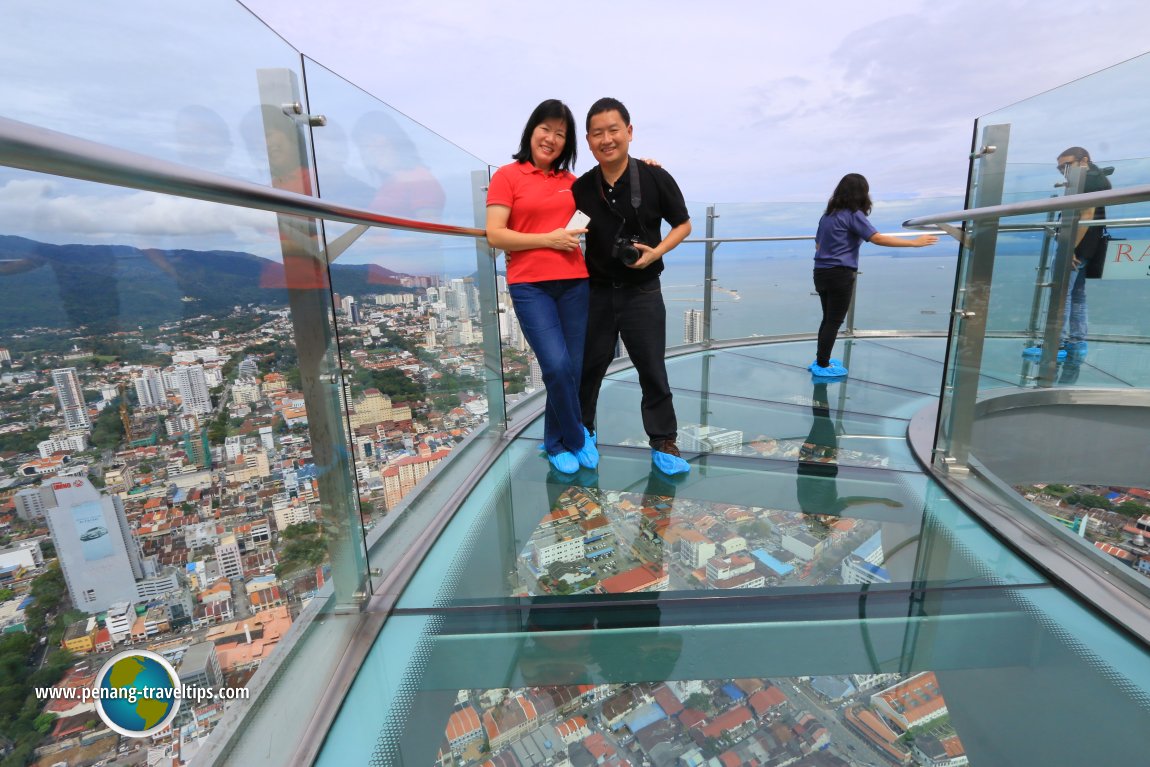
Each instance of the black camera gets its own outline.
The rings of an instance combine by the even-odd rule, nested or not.
[[[634,235],[629,238],[620,236],[616,238],[612,248],[611,256],[629,267],[634,264],[642,257],[641,251],[634,244],[642,241],[639,236]]]

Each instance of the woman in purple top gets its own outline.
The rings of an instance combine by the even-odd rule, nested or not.
[[[848,371],[839,361],[830,357],[838,330],[844,320],[852,299],[857,272],[860,246],[863,241],[890,247],[923,247],[937,242],[937,236],[924,235],[909,240],[879,233],[867,218],[872,209],[868,182],[861,174],[851,173],[841,179],[830,199],[817,228],[814,273],[814,284],[820,299],[823,314],[818,333],[816,360],[807,368],[816,376],[826,378],[846,376]]]

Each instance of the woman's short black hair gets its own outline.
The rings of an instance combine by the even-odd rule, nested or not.
[[[873,203],[869,196],[869,184],[863,175],[855,173],[849,173],[842,178],[836,187],[827,205],[824,215],[829,215],[839,210],[860,211],[867,215],[871,213]]]
[[[523,131],[518,151],[511,157],[520,162],[532,162],[531,143],[532,134],[537,126],[550,119],[561,119],[565,122],[566,134],[564,146],[552,166],[551,171],[568,171],[574,164],[577,156],[575,131],[576,127],[573,114],[567,105],[556,99],[548,99],[539,104],[532,112]]]

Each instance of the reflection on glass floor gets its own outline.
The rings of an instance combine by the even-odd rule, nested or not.
[[[1150,657],[1064,594],[971,518],[916,467],[904,440],[908,418],[929,401],[941,374],[942,339],[887,339],[851,343],[848,381],[815,385],[803,367],[811,359],[811,344],[775,344],[686,356],[669,364],[682,434],[696,426],[691,475],[674,480],[652,471],[637,416],[638,388],[624,373],[605,385],[601,412],[602,462],[599,471],[557,476],[537,453],[538,433],[528,428],[478,484],[410,583],[375,645],[329,733],[319,764],[669,765],[718,764],[885,764],[966,755],[974,765],[1118,763],[1138,753],[1125,735],[1150,725]]]

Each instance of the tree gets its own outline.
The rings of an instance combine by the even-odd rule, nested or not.
[[[1136,518],[1141,517],[1146,515],[1150,515],[1150,506],[1132,501],[1127,501],[1118,505],[1115,510],[1123,515]]]
[[[100,448],[114,448],[118,446],[125,436],[123,424],[120,417],[119,408],[120,399],[116,398],[100,413],[93,425],[90,440],[91,444]]]
[[[34,728],[42,735],[46,735],[51,728],[53,724],[58,718],[55,713],[45,712],[36,717],[34,721]]]

